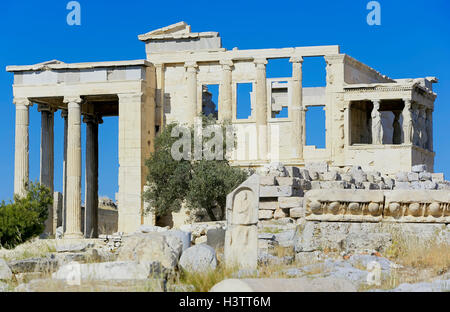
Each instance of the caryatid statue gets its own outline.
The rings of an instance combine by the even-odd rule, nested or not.
[[[404,108],[402,113],[403,121],[403,143],[407,144],[411,144],[413,141],[413,124],[412,109],[411,100],[407,99],[404,99]]]
[[[374,100],[373,103],[373,109],[371,114],[372,122],[372,144],[382,144],[382,139],[383,135],[382,130],[381,113],[379,111],[380,105],[380,101],[378,100]]]

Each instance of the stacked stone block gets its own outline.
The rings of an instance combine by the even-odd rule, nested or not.
[[[308,187],[309,181],[299,178],[301,177],[277,176],[262,176],[260,180],[260,187],[259,220],[277,219],[291,217],[291,210],[294,215],[298,215],[300,210],[302,210],[303,189]]]
[[[288,218],[296,219],[304,217],[303,200],[304,194],[310,190],[324,189],[331,190],[339,189],[358,190],[393,190],[410,189],[433,190],[450,190],[450,182],[445,180],[443,173],[428,173],[426,165],[417,165],[412,167],[410,172],[400,172],[393,176],[374,171],[365,171],[359,166],[340,168],[330,168],[326,162],[306,163],[304,168],[289,166],[284,166],[280,163],[270,163],[259,170],[260,180],[259,220],[266,220]]]
[[[416,165],[411,168],[411,172],[400,172],[396,174],[395,179],[395,185],[394,189],[407,190],[450,190],[450,182],[445,180],[443,173],[433,173],[427,172],[427,168],[426,165]]]

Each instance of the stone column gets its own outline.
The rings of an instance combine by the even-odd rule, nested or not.
[[[256,66],[255,98],[255,116],[257,129],[258,143],[258,160],[266,160],[267,158],[268,145],[267,134],[267,95],[266,72],[266,67],[267,61],[264,57],[260,59],[255,59],[254,62]]]
[[[102,121],[101,117],[87,115],[82,119],[86,124],[86,155],[85,186],[85,226],[84,226],[86,238],[94,238],[98,237],[98,124],[103,122]]]
[[[14,98],[14,103],[16,107],[15,136],[15,156],[14,179],[14,193],[20,196],[26,196],[26,185],[29,180],[29,107],[32,103],[26,98]]]
[[[185,66],[186,70],[186,96],[187,100],[185,114],[185,122],[189,124],[193,124],[196,116],[197,118],[197,70],[198,66],[196,62],[186,62],[184,66]]]
[[[54,183],[54,110],[49,105],[43,104],[39,104],[38,111],[41,112],[41,134],[40,157],[40,183],[48,187],[53,195]],[[48,214],[48,218],[45,225],[45,233],[53,233],[53,207],[49,204]]]
[[[379,110],[380,106],[380,100],[374,100],[372,101],[373,105],[373,109],[371,114],[372,122],[372,144],[382,144],[383,132],[381,120],[381,114]]]
[[[427,148],[428,140],[428,134],[426,118],[426,110],[425,106],[421,105],[419,106],[418,117],[419,139],[420,144],[418,145],[421,147],[425,149]]]
[[[427,128],[428,140],[427,149],[432,152],[433,150],[433,110],[431,109],[427,109],[426,112],[426,122]]]
[[[156,104],[157,110],[159,106],[159,116],[157,116],[155,121],[160,127],[161,132],[164,125],[164,79],[165,81],[164,72],[164,64],[160,63],[156,63],[158,64],[155,64],[156,74]]]
[[[403,99],[404,103],[404,108],[402,112],[403,122],[402,131],[403,129],[403,144],[412,144],[413,140],[413,127],[412,108],[412,104],[410,99]]]
[[[68,122],[68,112],[66,109],[62,109],[64,110],[61,110],[61,116],[64,120],[63,146],[63,181],[62,185],[63,190],[62,195],[62,222],[63,230],[65,233],[66,227],[66,219],[67,187],[67,144]]]
[[[232,120],[232,70],[233,62],[230,60],[221,60],[220,63],[222,66],[222,74],[219,93],[219,101],[218,118],[220,121],[227,120]]]
[[[300,56],[294,56],[289,60],[292,64],[292,72],[291,95],[292,96],[291,105],[292,122],[291,141],[292,149],[293,153],[292,158],[303,160],[303,147],[304,143],[303,138],[304,116],[304,112],[302,100],[302,68],[303,58]]]
[[[68,106],[68,129],[67,152],[67,181],[66,218],[66,231],[64,235],[65,238],[82,238],[81,225],[81,107],[82,99],[79,97],[65,97],[64,101]]]

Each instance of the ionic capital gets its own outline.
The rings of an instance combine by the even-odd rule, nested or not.
[[[234,64],[232,60],[220,60],[219,63],[221,65],[224,70],[231,70],[231,69]]]
[[[83,122],[86,123],[95,123],[96,121],[96,119],[94,115],[89,115],[85,114],[87,115],[83,115]]]
[[[80,96],[65,96],[63,100],[63,103],[67,104],[72,103],[80,104],[84,101],[83,100]]]
[[[101,116],[97,115],[96,115],[87,114],[83,115],[83,122],[86,123],[91,123],[102,124],[103,122],[103,120]]]
[[[291,58],[290,56],[289,62],[294,63],[303,63],[303,57],[301,56],[292,56]]]
[[[254,61],[253,61],[256,66],[257,69],[265,69],[265,66],[268,62],[266,58],[255,58]]]
[[[47,104],[39,104],[38,107],[38,112],[45,112],[43,111],[53,113],[57,110],[55,108]]]
[[[31,106],[32,104],[32,102],[27,98],[15,98],[14,97],[13,102],[16,106]]]

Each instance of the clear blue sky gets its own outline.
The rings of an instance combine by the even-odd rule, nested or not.
[[[145,58],[144,44],[136,38],[139,34],[183,20],[192,26],[193,31],[219,31],[223,45],[226,49],[276,48],[315,45],[341,45],[341,53],[346,53],[393,78],[410,78],[430,76],[438,76],[439,82],[435,87],[438,97],[435,103],[434,122],[435,171],[444,173],[450,179],[450,121],[450,2],[446,0],[415,0],[403,1],[381,0],[381,26],[370,26],[365,22],[368,13],[366,0],[319,1],[193,1],[81,0],[81,26],[68,26],[66,22],[68,0],[18,1],[6,0],[0,2],[0,30],[1,34],[0,71],[0,141],[2,145],[0,156],[0,199],[10,199],[13,191],[14,146],[14,106],[12,102],[12,92],[13,74],[5,72],[5,66],[32,64],[54,59],[69,62],[107,61]],[[105,122],[100,128],[100,144],[99,193],[113,198],[117,188],[117,134],[118,122],[117,118],[105,118]],[[31,109],[30,122],[30,177],[34,180],[39,178],[40,116],[35,106]],[[62,162],[62,121],[58,112],[55,117],[55,190],[61,190]],[[324,76],[312,73],[303,81],[307,87],[320,84]],[[272,76],[284,76],[283,66],[274,64],[267,72]]]

